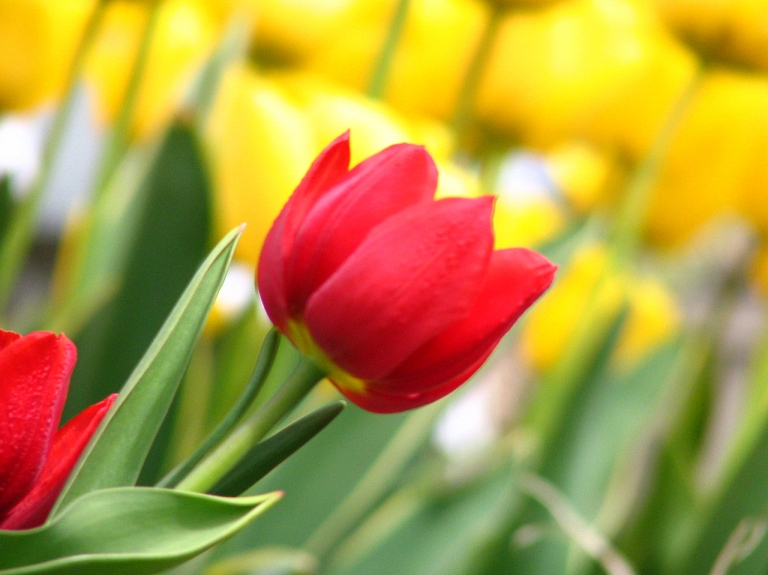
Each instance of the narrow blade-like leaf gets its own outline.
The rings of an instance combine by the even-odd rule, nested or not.
[[[66,504],[91,491],[134,484],[161,424],[170,406],[210,308],[223,281],[241,229],[231,231],[211,253],[195,275],[158,334],[124,386],[112,410],[108,415],[75,469],[54,510],[54,514]]]
[[[342,412],[346,405],[345,401],[336,401],[305,416],[281,430],[269,438],[253,447],[231,471],[211,489],[211,493],[217,495],[232,496],[239,495],[248,489],[300,448],[321,431]]]

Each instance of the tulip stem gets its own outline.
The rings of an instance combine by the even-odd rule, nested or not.
[[[393,16],[378,60],[374,69],[368,89],[368,95],[373,98],[379,99],[383,98],[394,58],[405,28],[410,5],[410,0],[399,0]]]
[[[460,147],[464,145],[473,119],[476,99],[488,59],[508,9],[500,3],[494,3],[477,47],[468,67],[459,93],[457,97],[455,110],[451,121],[451,125],[457,135]]]
[[[232,430],[251,405],[262,388],[273,365],[275,360],[280,339],[279,333],[273,328],[265,338],[256,365],[244,391],[227,415],[209,435],[191,456],[180,464],[163,478],[156,486],[170,488],[176,487],[211,450],[215,446]]]
[[[237,464],[250,448],[266,436],[270,430],[295,408],[305,397],[326,375],[310,358],[303,356],[295,371],[269,399],[248,418],[244,421],[209,455],[204,459],[178,484],[177,488],[181,490],[205,492],[216,484],[232,468]]]
[[[103,20],[107,2],[104,0],[97,3],[87,22],[67,76],[63,99],[57,109],[53,119],[52,126],[42,153],[40,171],[31,189],[14,211],[11,221],[0,245],[0,314],[6,309],[33,237],[37,213],[53,172],[54,165],[66,131],[67,123],[70,118],[77,91],[78,82],[82,74],[87,55]]]
[[[618,268],[632,260],[640,244],[642,233],[642,227],[645,221],[651,195],[658,181],[660,173],[680,123],[700,85],[703,75],[703,70],[699,68],[675,104],[657,135],[650,150],[641,161],[631,178],[623,195],[623,199],[617,215],[612,244],[612,264]]]
[[[138,53],[130,74],[129,80],[117,118],[112,128],[94,185],[94,200],[98,200],[108,186],[117,167],[127,148],[131,126],[134,116],[143,77],[148,63],[152,41],[163,2],[152,2],[150,6],[146,24],[144,28]]]

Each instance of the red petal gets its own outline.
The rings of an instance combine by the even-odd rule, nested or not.
[[[43,524],[54,505],[68,477],[97,428],[117,397],[114,393],[101,402],[86,409],[74,418],[56,433],[51,451],[39,479],[31,490],[10,512],[0,524],[0,529],[14,530],[34,528]]]
[[[13,332],[0,330],[0,352],[8,346],[22,337],[18,334]]]
[[[355,250],[374,227],[403,210],[418,203],[432,200],[437,186],[437,169],[431,157],[423,147],[407,144],[398,144],[387,148],[358,165],[317,202],[307,214],[295,237],[292,251],[286,265],[286,282],[289,306],[293,315],[300,315],[309,297]]]
[[[390,392],[382,388],[378,382],[371,382],[363,393],[345,389],[341,386],[337,386],[342,393],[351,401],[363,409],[375,413],[394,413],[417,408],[434,402],[449,394],[466,382],[482,365],[490,354],[490,349],[487,354],[480,357],[476,362],[463,372],[433,388],[426,390],[405,393],[401,392]]]
[[[309,298],[305,315],[306,325],[315,342],[338,366],[358,378],[371,380],[383,377],[419,348],[466,314],[475,300],[491,256],[493,240],[491,221],[493,198],[487,197],[474,200],[454,198],[420,204],[405,210],[376,227],[332,277]]]
[[[286,330],[289,315],[285,289],[283,259],[282,254],[282,241],[286,217],[284,209],[275,221],[265,240],[258,263],[257,276],[257,286],[265,309],[272,323],[282,331]]]
[[[0,467],[0,517],[20,501],[27,493],[38,478],[50,450],[67,393],[70,376],[76,361],[76,350],[74,344],[65,337],[45,332],[35,332],[17,340],[0,351]]]
[[[260,295],[271,321],[284,332],[289,318],[285,286],[285,261],[291,249],[297,229],[314,203],[340,179],[348,173],[350,153],[349,146],[349,132],[345,132],[328,145],[313,163],[272,226],[265,240],[258,263],[257,282]]]
[[[547,259],[535,252],[522,248],[494,251],[478,297],[468,314],[418,350],[387,376],[386,380],[398,389],[427,389],[464,371],[481,357],[489,354],[503,336],[519,318],[546,290],[552,283],[556,269]]]
[[[293,240],[306,215],[318,200],[324,194],[340,179],[348,173],[350,159],[349,130],[329,144],[317,157],[285,206],[286,216],[284,235],[283,239],[284,245],[283,254],[288,254],[292,247]]]

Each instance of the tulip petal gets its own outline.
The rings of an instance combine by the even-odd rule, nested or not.
[[[282,238],[283,246],[283,254],[289,254],[292,248],[294,238],[306,215],[322,195],[332,188],[335,183],[349,172],[350,153],[349,138],[349,130],[331,142],[314,161],[292,195],[289,201],[284,208],[286,215],[284,233]]]
[[[390,374],[385,379],[384,387],[390,391],[413,389],[427,389],[464,371],[477,362],[478,358],[489,354],[504,335],[527,309],[543,294],[553,281],[556,267],[538,253],[522,248],[496,250],[492,255],[480,292],[472,308],[466,316],[449,327],[442,333],[416,351]]]
[[[116,399],[118,394],[113,394],[101,402],[87,408],[69,422],[56,433],[50,454],[39,478],[30,491],[10,512],[0,524],[0,529],[14,530],[34,528],[43,524],[54,505],[69,475],[92,436]]]
[[[383,414],[400,412],[424,406],[438,400],[454,391],[464,383],[480,368],[492,351],[490,348],[487,353],[482,356],[473,364],[468,367],[465,371],[442,383],[430,389],[410,392],[391,392],[383,388],[378,381],[369,382],[364,392],[360,392],[337,385],[340,391],[351,401],[360,407],[370,412]]]
[[[266,237],[258,263],[257,284],[261,298],[270,319],[279,329],[285,331],[289,317],[285,286],[285,259],[291,250],[297,229],[307,213],[321,196],[333,187],[336,182],[348,173],[350,157],[348,130],[328,145],[315,160],[272,226]]]
[[[383,377],[419,348],[466,314],[474,303],[490,260],[493,244],[491,221],[493,197],[475,199],[451,198],[434,202],[425,202],[407,209],[376,227],[346,261],[309,299],[304,316],[307,327],[314,341],[335,364],[357,378],[371,380]]]
[[[387,148],[362,162],[352,170],[318,201],[307,214],[295,237],[291,255],[286,267],[286,282],[290,311],[295,315],[301,314],[309,297],[356,249],[375,226],[407,208],[421,202],[432,201],[437,185],[437,168],[431,157],[423,147],[407,144],[398,144]]]
[[[67,393],[70,376],[76,361],[76,350],[74,344],[64,336],[57,336],[51,333],[35,332],[19,339],[8,345],[0,353],[0,463],[0,517],[18,503],[32,487],[39,476],[50,450],[54,435],[58,427],[62,410]]]
[[[0,330],[0,352],[7,347],[7,346],[21,338],[21,335],[13,332]]]
[[[278,329],[285,332],[290,318],[285,293],[284,270],[282,252],[282,238],[284,233],[286,214],[284,209],[273,224],[265,240],[258,264],[256,281],[260,297],[269,318]]]

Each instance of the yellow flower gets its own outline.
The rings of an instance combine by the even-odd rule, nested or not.
[[[47,99],[59,96],[88,18],[95,5],[95,0],[0,0],[0,110],[24,110],[38,105]]]
[[[651,239],[663,245],[675,245],[690,239],[704,226],[720,215],[735,213],[741,203],[746,217],[768,230],[768,207],[764,198],[768,180],[768,78],[716,68],[705,77],[673,141],[652,200],[648,220],[648,230]]]
[[[615,185],[618,177],[618,169],[611,157],[594,146],[582,141],[570,141],[555,147],[546,153],[545,160],[548,169],[555,183],[568,201],[570,206],[576,213],[584,215],[598,205],[605,201],[610,192],[611,186]]]
[[[213,48],[217,33],[215,22],[205,6],[198,0],[165,0],[151,42],[148,64],[142,78],[132,129],[135,137],[144,138],[156,133],[169,121],[194,77]],[[86,80],[94,87],[97,97],[97,111],[102,122],[107,123],[115,119],[122,103],[147,20],[149,4],[130,0],[113,0],[108,6],[103,25],[86,67]]]
[[[478,114],[482,120],[536,147],[547,148],[569,139],[580,137],[617,147],[632,157],[640,157],[647,150],[671,109],[693,77],[696,65],[695,57],[665,31],[651,9],[639,0],[569,0],[535,11],[511,13],[503,23],[485,74],[478,101]]]
[[[494,216],[495,249],[502,249],[514,247],[524,247],[533,248],[552,238],[563,229],[565,222],[565,217],[562,211],[553,201],[546,198],[536,198],[522,202],[509,200],[502,193],[497,200],[495,207]]]
[[[355,164],[392,144],[406,142],[424,145],[435,158],[439,171],[438,196],[475,197],[479,192],[477,177],[449,162],[454,146],[452,134],[441,124],[421,118],[406,117],[385,104],[305,74],[279,74],[266,77],[247,67],[228,71],[214,107],[207,135],[212,160],[221,232],[247,221],[248,226],[238,247],[237,257],[255,265],[264,239],[272,222],[314,158],[329,142],[347,130],[351,130],[351,165]]]
[[[406,113],[426,114],[445,119],[449,118],[455,108],[457,95],[488,15],[488,8],[471,0],[411,0],[405,28],[388,76],[385,100]],[[314,51],[306,63],[310,69],[338,82],[362,90],[366,89],[382,48],[395,2],[387,0],[388,11],[375,10],[372,14],[346,29],[333,41]]]
[[[732,61],[764,70],[768,70],[768,4],[763,0],[655,0],[660,11],[667,22],[681,35],[708,56],[728,61]]]
[[[213,168],[214,183],[216,190],[219,229],[222,233],[244,222],[249,223],[239,243],[236,254],[239,259],[256,264],[265,237],[274,220],[315,157],[316,148],[314,132],[304,111],[289,99],[277,84],[260,76],[251,70],[239,67],[229,71],[225,77],[212,112],[207,137]]]
[[[586,247],[576,254],[568,267],[559,277],[548,294],[530,313],[521,335],[522,349],[535,368],[543,372],[555,364],[582,321],[591,295],[604,273],[607,262],[607,252],[603,245]],[[627,319],[620,335],[614,357],[622,365],[632,365],[674,334],[679,324],[679,312],[672,296],[662,284],[650,278],[609,276],[597,294],[598,302],[603,310],[617,312],[623,301],[627,301],[629,306]]]

